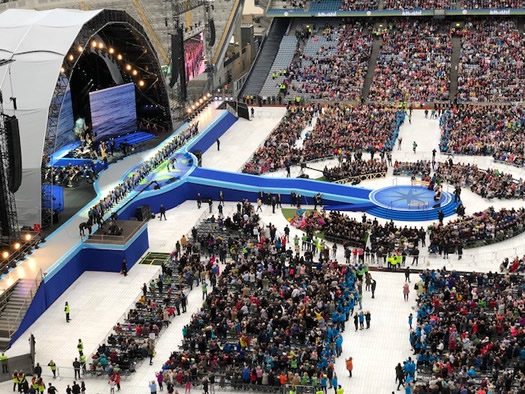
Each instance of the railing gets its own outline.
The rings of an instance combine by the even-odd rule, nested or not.
[[[358,183],[365,180],[377,179],[378,178],[385,177],[386,175],[386,171],[382,172],[366,174],[363,174],[345,178],[333,181],[333,183],[340,184],[344,184],[353,183],[357,181]]]
[[[141,230],[143,226],[142,225],[136,227],[130,234],[124,235],[111,235],[97,234],[93,234],[88,237],[87,242],[91,243],[95,243],[99,242],[102,243],[110,242],[122,244],[126,244],[135,234]]]
[[[8,330],[9,337],[11,338],[18,329],[19,325],[22,320],[38,289],[43,279],[43,273],[41,269],[40,269],[36,277],[33,281],[29,293],[24,300],[18,312],[14,318],[7,316]]]
[[[18,281],[17,281],[4,290],[2,292],[0,295],[0,312],[3,311],[7,304],[9,297],[13,291]]]

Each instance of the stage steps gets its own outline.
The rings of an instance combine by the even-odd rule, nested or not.
[[[38,288],[40,282],[30,279],[19,279],[2,299],[0,309],[0,350],[6,349],[9,345],[12,336],[18,328]]]
[[[367,210],[365,213],[385,219],[403,221],[424,221],[437,220],[439,208],[435,208],[430,210],[420,210],[404,211],[389,209],[377,206]],[[455,214],[456,209],[459,204],[452,199],[449,203],[442,207],[441,208],[446,218],[447,217]]]

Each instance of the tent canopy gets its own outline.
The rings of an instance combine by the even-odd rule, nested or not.
[[[4,110],[6,114],[18,116],[22,154],[23,176],[22,185],[16,194],[16,199],[20,225],[32,225],[40,222],[41,198],[41,166],[44,143],[46,136],[49,109],[64,58],[84,25],[103,10],[85,11],[69,9],[57,9],[42,11],[19,9],[10,9],[0,14],[0,59],[14,59],[14,62],[0,68],[0,86],[4,99]],[[16,97],[17,109],[15,113],[10,97]]]

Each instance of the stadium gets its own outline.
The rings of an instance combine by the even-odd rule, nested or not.
[[[0,4],[0,365],[0,393],[199,393],[364,394],[387,393],[518,394],[525,392],[525,86],[525,2],[519,0],[116,0],[3,0]]]

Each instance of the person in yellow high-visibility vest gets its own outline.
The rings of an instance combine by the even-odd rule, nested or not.
[[[340,384],[336,390],[336,394],[344,394],[344,390],[341,386]]]
[[[84,354],[83,353],[84,346],[82,340],[80,339],[78,340],[77,349],[80,355]]]
[[[66,322],[69,323],[70,319],[70,307],[67,301],[65,302],[65,306],[64,310],[66,318]]]
[[[51,361],[48,364],[48,365],[50,368],[53,374],[53,378],[56,378],[56,372],[57,368],[56,364],[53,360],[49,360]]]
[[[8,373],[8,358],[3,351],[0,356],[0,362],[2,366],[2,373]]]
[[[12,376],[13,386],[13,391],[16,391],[17,386],[19,382],[18,373],[19,372],[15,370]]]

